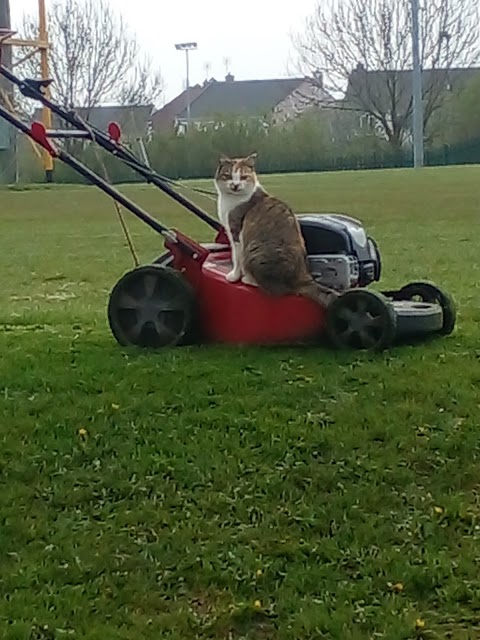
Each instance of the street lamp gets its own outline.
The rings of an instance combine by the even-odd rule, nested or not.
[[[175,49],[181,51],[185,51],[186,57],[186,83],[187,105],[187,130],[189,129],[190,123],[190,92],[189,69],[189,52],[193,50],[197,50],[198,47],[196,42],[187,42],[185,43],[181,43],[175,44]]]

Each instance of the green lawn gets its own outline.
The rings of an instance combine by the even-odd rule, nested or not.
[[[0,327],[0,639],[172,640],[209,639],[301,640],[324,638],[343,640],[429,638],[461,640],[480,638],[480,333],[479,329],[480,239],[480,167],[457,167],[427,170],[274,176],[265,179],[265,185],[300,211],[343,211],[360,218],[380,244],[384,263],[384,289],[421,277],[436,281],[453,293],[459,308],[458,328],[452,336],[415,347],[398,347],[381,355],[335,352],[314,348],[238,348],[203,346],[147,354],[121,350],[110,335],[105,312],[109,290],[131,263],[111,201],[90,187],[0,191],[1,286]],[[123,190],[167,222],[207,240],[210,231],[149,187],[135,186]],[[160,238],[133,219],[131,228],[143,262],[162,253]]]

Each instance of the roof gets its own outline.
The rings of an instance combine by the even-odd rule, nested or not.
[[[107,131],[109,123],[113,121],[119,124],[124,135],[130,137],[142,137],[146,135],[153,110],[153,105],[129,105],[123,106],[119,105],[117,106],[98,106],[90,108],[75,108],[75,112],[83,119],[103,131]],[[65,121],[52,113],[52,126],[56,129],[63,129],[66,125]],[[34,113],[33,120],[41,120],[41,110],[37,109]]]
[[[239,81],[234,80],[218,82],[214,81],[210,82],[196,99],[191,102],[191,119],[202,119],[220,114],[243,115],[263,115],[269,112],[298,88],[306,80],[302,78],[282,78],[280,79],[252,80]],[[186,108],[177,116],[182,119],[186,119]]]
[[[367,71],[360,64],[350,75],[344,100],[360,107],[368,105],[376,109],[387,113],[392,110],[391,91],[396,97],[396,106],[400,114],[406,112],[412,99],[412,70],[403,70],[381,71],[377,70]],[[424,69],[422,73],[422,81],[425,92],[442,90],[450,87],[454,90],[459,90],[475,78],[480,79],[480,68],[472,67],[471,68],[431,69]]]
[[[158,110],[152,115],[152,125],[155,130],[165,130],[173,128],[176,117],[186,109],[187,105],[187,91],[185,90],[175,98]],[[198,85],[190,87],[190,102],[195,100],[206,90],[207,86],[206,83],[204,86]]]

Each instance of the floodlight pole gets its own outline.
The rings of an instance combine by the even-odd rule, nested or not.
[[[186,57],[186,86],[187,108],[187,132],[190,128],[191,112],[190,87],[190,81],[189,52],[193,50],[197,50],[198,47],[196,42],[189,42],[187,43],[181,43],[175,44],[175,48],[181,51],[185,51]]]
[[[412,34],[412,53],[413,65],[412,84],[413,106],[413,134],[414,168],[421,168],[424,164],[424,125],[423,102],[422,73],[420,57],[419,28],[419,0],[411,0]]]

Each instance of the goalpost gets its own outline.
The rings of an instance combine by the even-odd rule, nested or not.
[[[38,0],[38,22],[39,26],[38,37],[34,39],[24,39],[15,37],[16,32],[11,30],[11,25],[7,24],[2,29],[0,26],[0,52],[8,47],[17,47],[29,50],[26,54],[18,60],[12,63],[12,67],[22,63],[38,53],[40,54],[41,78],[43,81],[49,79],[49,61],[48,54],[50,46],[48,36],[46,5],[45,0]],[[46,152],[42,152],[42,156],[45,173],[46,182],[52,182],[53,178],[53,170],[54,166],[52,157]],[[51,111],[47,108],[43,106],[42,111],[42,121],[47,129],[51,129],[52,125]],[[48,86],[45,90],[46,97],[50,98],[50,90]]]

